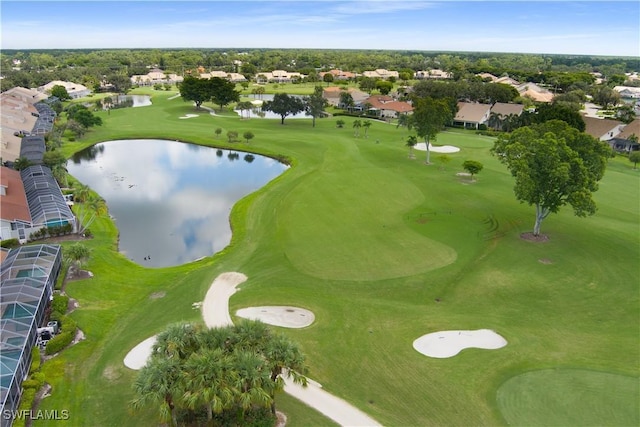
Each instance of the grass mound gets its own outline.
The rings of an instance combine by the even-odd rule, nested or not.
[[[640,424],[640,384],[637,378],[622,375],[578,369],[549,369],[530,372],[511,378],[500,387],[497,394],[498,407],[509,425],[546,426],[557,425],[606,426],[627,426]]]

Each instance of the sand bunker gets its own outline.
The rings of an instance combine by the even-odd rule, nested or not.
[[[448,145],[440,146],[434,146],[430,143],[429,148],[431,152],[440,153],[455,153],[460,151],[460,148],[453,146]],[[426,143],[417,143],[414,147],[416,150],[423,151],[427,151]]]
[[[197,114],[187,114],[178,118],[181,119],[186,119],[200,116]]]
[[[419,352],[427,356],[435,358],[447,358],[455,356],[461,351],[467,348],[498,349],[507,345],[507,341],[503,337],[491,330],[485,329],[472,331],[470,330],[462,330],[442,331],[428,334],[416,339],[413,343],[413,347]]]
[[[156,341],[156,337],[155,335],[143,341],[136,346],[125,356],[124,361],[125,366],[131,369],[135,370],[139,370],[145,366],[152,352],[152,348]]]
[[[311,311],[301,308],[286,306],[262,306],[260,307],[252,307],[241,309],[236,311],[236,315],[243,318],[255,320],[259,320],[267,324],[289,328],[303,328],[312,324],[315,319],[314,315]]]

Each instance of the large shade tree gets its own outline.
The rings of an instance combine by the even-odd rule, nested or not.
[[[604,143],[574,128],[563,121],[553,120],[545,123],[519,128],[509,135],[500,136],[491,150],[501,162],[505,164],[515,179],[515,195],[520,202],[535,206],[536,213],[533,234],[539,236],[542,221],[551,213],[557,213],[563,205],[571,205],[576,216],[584,217],[595,213],[596,205],[592,197],[593,193],[598,190],[598,182],[604,175],[607,159],[611,154],[610,148]]]
[[[202,79],[191,76],[185,76],[183,82],[179,83],[178,87],[180,94],[184,101],[190,101],[195,103],[196,109],[200,109],[203,102],[210,100],[212,96],[211,87],[207,79]]]
[[[273,100],[264,102],[262,106],[262,111],[270,111],[281,116],[281,124],[284,124],[284,120],[288,115],[300,113],[305,110],[305,103],[300,97],[292,96],[282,93],[274,94]]]
[[[315,127],[316,118],[323,117],[325,113],[325,109],[328,104],[327,100],[323,97],[323,90],[321,86],[315,86],[313,94],[305,98],[305,115],[313,117],[312,123],[312,127]],[[332,76],[328,72],[325,76]]]
[[[439,132],[444,128],[445,124],[450,123],[453,119],[455,114],[446,98],[436,99],[429,97],[417,98],[414,102],[414,108],[413,113],[409,118],[408,124],[410,129],[414,129],[418,136],[424,139],[426,146],[426,164],[430,164],[430,142],[435,140]]]
[[[210,89],[211,98],[214,103],[219,105],[221,110],[230,103],[239,101],[240,97],[240,92],[235,89],[235,85],[233,82],[217,77],[212,77],[208,82]]]

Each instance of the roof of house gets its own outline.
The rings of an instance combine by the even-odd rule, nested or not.
[[[635,135],[640,138],[640,119],[637,118],[623,128],[621,132],[618,136],[618,138],[622,138],[627,139],[632,135],[636,134]]]
[[[456,121],[461,121],[469,123],[478,123],[482,122],[484,117],[491,110],[491,105],[478,103],[458,102],[458,111],[454,119]]]
[[[43,92],[50,92],[54,86],[61,86],[65,88],[68,93],[85,91],[90,90],[86,86],[77,83],[66,81],[55,80],[37,88],[38,91]]]
[[[600,138],[615,130],[618,126],[622,125],[622,122],[616,120],[606,119],[601,119],[593,117],[583,116],[584,121],[586,126],[584,132],[596,138]],[[618,136],[617,134],[612,136]]]
[[[31,222],[31,218],[29,210],[26,196],[20,172],[3,166],[0,168],[1,172],[0,177],[0,186],[4,189],[0,196],[0,217],[4,220],[10,221],[19,220],[27,222]]]
[[[519,92],[520,96],[527,97],[537,102],[551,102],[554,96],[550,91],[541,87],[536,84],[531,82],[528,82],[515,86],[516,90]]]
[[[42,165],[34,165],[21,170],[20,174],[22,179],[31,217],[34,224],[46,224],[50,222],[68,221],[71,222],[75,221],[74,216],[66,202],[62,193],[49,168]]]
[[[318,76],[322,77],[326,74],[330,74],[334,76],[336,78],[340,78],[344,79],[355,78],[356,76],[354,73],[337,69],[333,69],[326,72],[320,72]]]
[[[505,117],[514,114],[518,116],[522,114],[524,107],[525,106],[521,104],[507,103],[496,102],[491,108],[491,112],[499,115]]]
[[[370,104],[372,108],[382,110],[389,110],[397,112],[402,113],[413,111],[413,107],[408,103],[400,101],[395,101],[392,97],[385,95],[373,95],[362,101],[363,104],[366,103]]]
[[[47,98],[47,95],[41,93],[36,90],[24,88],[25,87],[15,87],[3,92],[1,96],[5,96],[20,99],[29,103],[34,104]]]

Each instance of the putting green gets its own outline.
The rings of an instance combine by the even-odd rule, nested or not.
[[[576,369],[550,369],[530,372],[511,378],[500,387],[497,393],[497,401],[499,409],[509,425],[546,426],[623,426],[640,425],[640,383],[638,378],[623,375]]]
[[[407,276],[443,267],[455,261],[458,253],[450,247],[412,230],[403,223],[403,214],[424,201],[424,195],[415,185],[401,176],[378,168],[361,167],[339,172],[322,170],[307,178],[286,197],[279,212],[279,226],[284,230],[285,253],[292,264],[300,270],[314,277],[335,280],[378,280]]]

